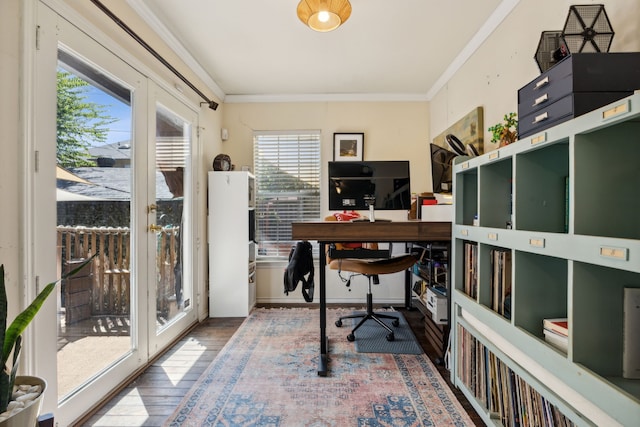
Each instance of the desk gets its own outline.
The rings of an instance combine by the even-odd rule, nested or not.
[[[326,244],[337,242],[405,242],[451,241],[451,222],[427,222],[416,220],[409,221],[373,222],[340,222],[336,221],[292,223],[292,240],[301,240],[318,241],[319,247],[319,294],[320,316],[320,354],[318,375],[326,377],[328,370],[328,339],[326,333]],[[406,285],[405,298],[409,298],[410,304],[411,292],[410,285]]]

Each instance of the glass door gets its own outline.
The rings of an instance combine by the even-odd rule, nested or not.
[[[177,336],[181,331],[195,320],[196,313],[193,303],[193,259],[191,250],[193,231],[192,186],[192,147],[195,146],[197,114],[167,92],[152,84],[152,94],[154,109],[155,134],[154,143],[149,145],[148,153],[153,165],[153,172],[148,175],[154,182],[149,184],[148,229],[152,237],[149,244],[156,249],[148,255],[156,257],[150,260],[149,265],[153,267],[149,277],[155,277],[155,299],[149,299],[149,325],[156,325],[149,330],[150,355],[153,355]]]
[[[193,298],[192,224],[193,220],[192,154],[197,134],[197,113],[46,6],[39,3],[38,24],[41,35],[35,61],[38,101],[35,106],[35,129],[36,170],[33,176],[33,194],[27,197],[31,202],[33,252],[35,272],[46,284],[92,255],[97,254],[90,264],[77,275],[60,283],[55,304],[46,304],[36,320],[36,350],[33,365],[48,384],[42,412],[54,412],[58,425],[69,425],[121,384],[196,321],[197,308]],[[52,362],[52,348],[58,349]]]
[[[147,315],[146,220],[143,209],[146,204],[146,184],[138,177],[146,175],[146,143],[148,132],[146,113],[149,96],[147,78],[49,8],[39,3],[38,20],[41,35],[36,57],[38,100],[36,108],[35,141],[39,166],[34,176],[35,197],[33,197],[35,268],[46,281],[59,277],[87,257],[97,254],[91,263],[77,275],[60,283],[56,292],[55,313],[41,312],[36,331],[38,348],[35,365],[48,384],[42,412],[54,412],[58,425],[69,425],[148,362]]]
[[[86,259],[97,253],[91,264],[73,277],[62,281],[58,295],[58,312],[57,379],[59,400],[64,401],[90,380],[132,352],[136,345],[132,338],[132,329],[136,328],[136,316],[131,303],[137,293],[135,277],[137,267],[132,257],[132,208],[135,194],[133,177],[136,170],[132,157],[134,136],[131,128],[133,91],[121,83],[108,77],[105,73],[63,49],[59,49],[57,79],[56,194],[57,215],[56,240],[58,266],[61,273],[72,270]]]

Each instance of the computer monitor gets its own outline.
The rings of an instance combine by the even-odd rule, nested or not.
[[[430,144],[431,154],[432,182],[432,188],[434,193],[449,193],[453,191],[452,170],[452,163],[457,154],[432,143]]]
[[[411,201],[409,161],[334,161],[328,163],[329,205],[329,210],[369,210],[368,198],[375,197],[374,210],[410,210]]]

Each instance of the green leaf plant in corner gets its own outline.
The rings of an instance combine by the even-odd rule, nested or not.
[[[492,132],[492,137],[491,142],[495,143],[500,142],[499,147],[503,147],[516,141],[518,136],[517,133],[517,126],[518,124],[516,112],[511,112],[504,115],[503,121],[488,128],[488,131]]]
[[[4,264],[0,265],[0,341],[2,343],[2,371],[0,374],[0,413],[5,412],[12,395],[19,362],[19,358],[22,347],[22,334],[27,327],[34,318],[47,298],[53,291],[60,281],[76,274],[94,258],[98,254],[95,254],[83,262],[76,268],[63,275],[61,279],[46,285],[29,306],[17,316],[7,329],[7,297],[5,283]],[[12,365],[6,364],[12,354]]]

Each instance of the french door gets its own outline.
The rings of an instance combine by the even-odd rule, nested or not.
[[[32,231],[34,270],[37,277],[54,279],[96,253],[90,265],[72,278],[60,282],[55,303],[49,301],[37,320],[35,370],[49,382],[43,412],[54,412],[59,425],[68,425],[139,369],[196,320],[197,310],[192,290],[194,215],[192,186],[197,119],[195,111],[42,3],[38,3],[39,46],[36,52],[35,77],[39,101],[35,107],[34,144],[37,166],[33,176]]]
[[[148,322],[149,356],[153,356],[196,320],[197,311],[194,305],[194,257],[193,252],[195,231],[192,226],[196,222],[194,206],[194,175],[192,165],[196,165],[194,150],[197,134],[197,114],[164,90],[150,82],[150,125],[152,136],[147,152],[147,193],[151,202],[147,207],[148,265],[152,286],[147,306]]]

